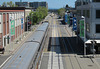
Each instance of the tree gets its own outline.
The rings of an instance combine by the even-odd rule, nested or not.
[[[39,22],[47,16],[48,12],[47,8],[43,7],[38,7],[35,12],[31,12],[29,15],[31,19],[32,24],[34,24],[38,23]],[[33,23],[33,22],[34,22],[35,23]]]
[[[65,8],[61,8],[59,10],[58,8],[58,13],[62,18],[64,16],[65,12]]]
[[[11,1],[6,3],[8,4],[7,5],[10,7],[15,7],[15,4]]]
[[[6,7],[6,2],[3,2],[2,7]]]

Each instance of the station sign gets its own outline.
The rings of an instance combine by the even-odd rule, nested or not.
[[[68,22],[66,23],[70,24],[70,16],[68,14],[67,18]]]
[[[67,13],[65,13],[65,23],[67,23]]]
[[[21,29],[23,29],[23,18],[21,18]]]
[[[77,26],[76,19],[77,18],[73,17],[73,31],[77,31]]]
[[[15,35],[15,20],[12,20],[11,23],[11,36]]]
[[[80,20],[80,37],[84,37],[84,20]]]

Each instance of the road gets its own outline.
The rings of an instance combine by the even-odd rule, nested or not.
[[[88,58],[84,58],[83,55],[83,47],[77,44],[77,38],[74,33],[72,37],[72,32],[73,31],[69,30],[69,27],[65,25],[62,25],[60,21],[62,20],[56,18],[58,17],[56,15],[52,17],[48,17],[49,25],[48,37],[45,43],[44,50],[41,61],[40,65],[40,69],[100,69],[100,67],[96,64],[94,59]]]

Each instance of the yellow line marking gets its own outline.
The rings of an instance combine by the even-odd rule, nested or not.
[[[65,30],[66,28],[66,32],[68,32],[68,35],[71,36],[71,35],[67,29],[66,27]]]
[[[61,31],[59,27],[58,28],[60,36],[61,37],[63,37],[61,33]],[[65,58],[67,64],[67,55]],[[65,48],[64,51],[65,52],[66,52]],[[58,22],[57,23],[59,26]]]

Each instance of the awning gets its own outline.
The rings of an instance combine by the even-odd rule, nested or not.
[[[90,44],[92,43],[90,42],[94,40],[87,40],[85,43],[86,44]],[[100,40],[95,40],[94,41],[96,41],[97,44],[100,44]]]

